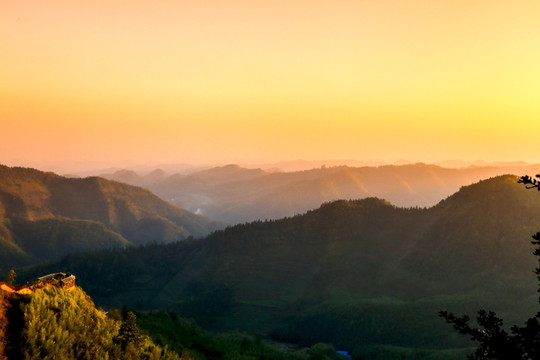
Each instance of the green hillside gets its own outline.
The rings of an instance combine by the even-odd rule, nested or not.
[[[524,189],[515,176],[500,176],[466,187],[430,209],[398,208],[385,201],[373,198],[355,201],[340,201],[324,204],[318,209],[292,218],[238,225],[213,233],[205,239],[69,256],[51,267],[77,273],[85,287],[100,303],[115,306],[126,304],[141,309],[157,308],[176,311],[183,316],[194,318],[204,326],[219,330],[241,329],[256,334],[307,345],[323,341],[367,355],[374,349],[407,353],[415,349],[426,351],[446,349],[465,349],[471,344],[451,330],[437,315],[438,310],[447,309],[456,313],[472,313],[481,308],[494,309],[510,323],[519,323],[537,310],[535,274],[531,271],[536,267],[529,236],[538,230],[540,223],[540,196]],[[46,268],[37,269],[37,273],[47,272]]]
[[[120,321],[109,318],[101,311],[95,308],[93,302],[81,289],[76,287],[69,291],[54,287],[38,289],[27,295],[21,295],[0,290],[0,359],[7,359],[131,359],[181,359],[177,354],[154,344],[150,338],[140,333],[134,322],[130,322],[130,318]]]
[[[339,355],[333,347],[327,344],[318,344],[311,348],[298,351],[286,351],[269,346],[256,337],[237,333],[221,334],[214,334],[204,330],[191,320],[180,318],[173,313],[157,312],[144,313],[113,310],[106,312],[95,307],[91,298],[78,286],[67,290],[53,286],[33,290],[27,294],[19,294],[11,291],[9,286],[0,290],[0,359],[13,360],[53,359],[58,360],[83,359],[154,360],[219,360],[223,359],[236,360],[345,360],[344,356]]]
[[[69,253],[102,248],[119,247],[150,242],[169,242],[181,240],[190,236],[201,237],[223,225],[207,218],[193,214],[162,200],[148,190],[96,177],[80,179],[72,179],[28,168],[12,168],[0,165],[0,270],[53,259]]]

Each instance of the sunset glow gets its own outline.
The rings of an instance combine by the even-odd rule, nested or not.
[[[173,162],[252,163],[294,159],[352,159],[386,161],[405,160],[430,162],[449,159],[520,160],[540,162],[537,144],[540,138],[540,1],[463,0],[269,1],[110,1],[4,1],[0,3],[0,163],[11,165],[36,165],[49,161],[160,163]]]

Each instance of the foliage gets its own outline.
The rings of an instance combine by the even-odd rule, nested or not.
[[[319,343],[304,351],[297,351],[293,352],[278,349],[265,344],[260,338],[238,333],[229,333],[215,334],[204,330],[193,321],[178,317],[175,313],[166,313],[162,311],[154,311],[152,312],[139,312],[137,317],[139,326],[150,335],[157,344],[166,345],[183,356],[190,356],[197,360],[219,360],[223,359],[234,360],[345,360],[343,356],[339,355],[331,345]]]
[[[0,360],[7,359],[6,353],[6,349],[7,341],[6,341],[8,329],[8,310],[11,305],[9,300],[7,297],[10,295],[0,290]]]
[[[21,350],[23,359],[128,359],[179,359],[177,355],[154,344],[148,337],[132,335],[138,333],[134,320],[129,318],[122,324],[106,317],[104,313],[96,309],[92,301],[80,288],[76,287],[69,291],[54,287],[46,287],[33,291],[20,306],[23,312],[24,327],[21,336]],[[126,328],[133,332],[127,336]],[[112,341],[119,338],[121,341]]]
[[[509,333],[503,328],[503,320],[492,311],[479,310],[476,320],[479,327],[470,325],[470,318],[466,315],[458,317],[447,311],[441,311],[440,316],[444,318],[448,323],[453,324],[454,329],[461,334],[468,335],[473,340],[480,344],[473,354],[469,355],[469,359],[474,360],[534,360],[540,358],[540,312],[527,320],[524,326],[520,326],[516,325],[512,326]],[[540,192],[540,181],[527,176],[520,177],[519,182],[525,184],[528,189],[537,188]],[[533,238],[532,244],[537,245],[534,255],[540,257],[540,231],[531,237]],[[540,280],[540,268],[536,268],[535,272]],[[540,179],[540,174],[535,176]]]
[[[459,348],[468,346],[468,341],[448,331],[444,324],[433,323],[433,316],[448,299],[441,298],[411,302],[387,299],[355,301],[351,300],[341,302],[329,301],[301,313],[288,319],[283,327],[274,330],[270,335],[277,340],[299,343],[305,345],[321,341],[331,342],[337,346],[350,349],[362,348],[374,344],[390,344],[394,346],[413,348],[427,348],[442,347],[440,339],[444,339],[445,346]],[[472,305],[466,307],[473,309]],[[454,304],[458,303],[456,298]]]
[[[24,297],[18,294],[2,291],[0,289],[0,359],[18,359],[22,358],[21,349],[21,335],[23,328],[23,313],[20,308],[20,304],[27,301]]]
[[[128,313],[122,324],[119,329],[118,333],[114,338],[114,342],[120,345],[124,352],[129,346],[133,346],[136,350],[140,346],[144,339],[141,334],[137,326],[136,321],[136,315],[132,312],[128,312]]]

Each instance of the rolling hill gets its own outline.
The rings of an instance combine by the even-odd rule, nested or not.
[[[96,177],[80,179],[71,179],[27,168],[13,168],[0,165],[0,267],[4,269],[56,258],[69,253],[100,248],[117,247],[155,242],[169,242],[184,239],[190,236],[201,237],[223,225],[206,217],[193,214],[161,199],[148,190]]]
[[[204,325],[218,330],[237,329],[305,345],[323,341],[352,350],[365,357],[374,347],[380,350],[395,346],[411,349],[463,349],[470,345],[467,339],[460,338],[437,315],[438,310],[472,313],[481,308],[494,309],[512,323],[518,323],[537,310],[535,265],[530,238],[540,227],[540,196],[535,192],[529,192],[516,182],[516,177],[507,175],[493,178],[468,186],[431,208],[399,208],[377,198],[325,203],[320,208],[294,217],[235,226],[213,233],[204,239],[70,256],[47,267],[36,269],[32,276],[53,269],[75,272],[83,285],[100,303],[115,306],[126,304],[143,309],[157,308],[177,311],[183,316],[195,318]]]

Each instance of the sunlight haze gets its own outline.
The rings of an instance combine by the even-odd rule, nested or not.
[[[399,0],[377,1],[108,1],[4,1],[0,3],[0,125],[0,163],[11,165],[38,165],[44,162],[88,162],[98,164],[127,161],[134,163],[189,163],[265,162],[299,159],[356,159],[392,162],[401,159],[429,162],[452,159],[496,161],[523,160],[538,163],[537,142],[540,137],[540,25],[540,3],[535,1],[461,1]]]

